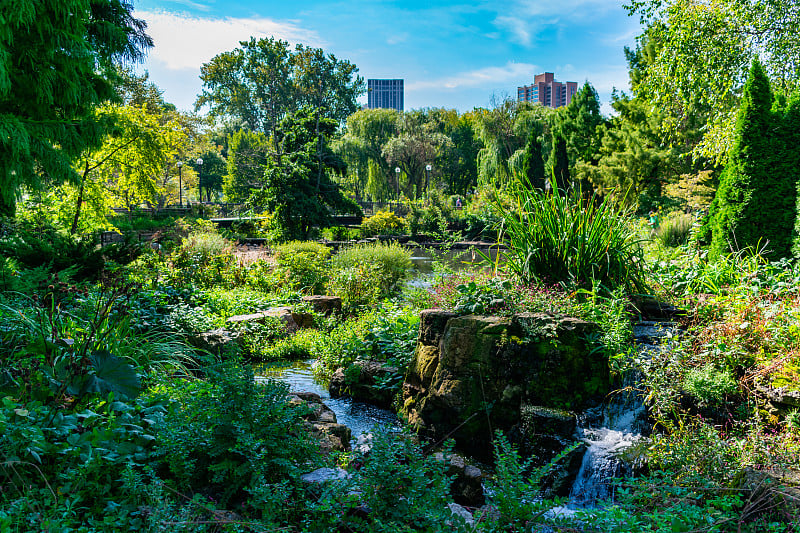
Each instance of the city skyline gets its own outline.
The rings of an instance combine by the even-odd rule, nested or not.
[[[443,0],[402,2],[354,0],[349,2],[310,0],[300,6],[275,2],[200,0],[137,0],[134,15],[146,21],[155,45],[138,71],[149,71],[151,80],[163,90],[165,99],[183,110],[190,110],[203,87],[199,77],[200,66],[221,52],[235,49],[241,40],[273,36],[294,43],[317,47],[355,64],[364,79],[404,78],[405,82],[404,108],[445,107],[465,112],[477,107],[488,107],[506,98],[516,98],[516,87],[529,83],[538,72],[556,72],[561,79],[591,82],[598,92],[606,114],[612,89],[627,90],[628,76],[623,47],[633,46],[640,27],[638,19],[628,17],[621,5],[603,0],[565,0],[556,6],[537,0],[492,1],[470,4]],[[366,92],[358,103],[367,104]]]

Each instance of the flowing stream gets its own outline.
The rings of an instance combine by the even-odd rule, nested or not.
[[[260,366],[255,369],[256,380],[274,379],[288,384],[290,392],[310,392],[318,394],[322,400],[336,415],[338,423],[346,425],[350,428],[354,439],[363,434],[369,432],[376,427],[391,430],[398,430],[402,427],[396,415],[392,412],[366,403],[354,401],[349,398],[331,398],[326,385],[317,381],[314,377],[312,372],[313,360],[299,362],[275,364]]]
[[[570,494],[569,507],[587,507],[613,497],[611,482],[613,478],[631,474],[637,460],[634,446],[645,437],[649,428],[643,394],[640,387],[641,375],[637,372],[629,372],[624,381],[621,390],[615,394],[602,406],[586,412],[579,421],[578,437],[586,443],[588,447]],[[649,358],[653,352],[658,351],[675,336],[677,329],[675,323],[667,322],[647,321],[634,324],[634,335],[637,358]]]

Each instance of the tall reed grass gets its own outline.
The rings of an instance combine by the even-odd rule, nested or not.
[[[493,207],[502,220],[500,227],[501,240],[509,246],[502,255],[505,262],[504,268],[524,282],[538,280],[547,283],[560,283],[571,287],[598,288],[603,292],[609,292],[621,287],[629,293],[647,292],[644,276],[644,264],[639,241],[629,223],[630,212],[607,197],[601,198],[595,195],[586,199],[579,190],[572,189],[561,193],[555,187],[547,192],[532,190],[519,186],[511,191],[512,201],[510,205],[495,201]]]

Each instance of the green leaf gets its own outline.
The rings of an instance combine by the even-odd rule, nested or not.
[[[134,368],[124,360],[106,351],[93,352],[89,359],[95,373],[88,375],[82,389],[82,394],[93,392],[104,394],[112,392],[128,398],[136,398],[141,388],[139,377]]]

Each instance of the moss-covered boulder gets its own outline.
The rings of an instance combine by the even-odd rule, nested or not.
[[[601,350],[593,350],[590,339],[597,334],[597,325],[574,318],[560,318],[538,313],[519,314],[511,318],[479,316],[457,316],[443,311],[429,310],[421,314],[420,338],[403,386],[403,413],[420,435],[435,440],[454,437],[458,447],[474,454],[486,456],[495,430],[513,431],[520,435],[522,405],[529,405],[575,411],[600,402],[609,390],[608,362]]]

